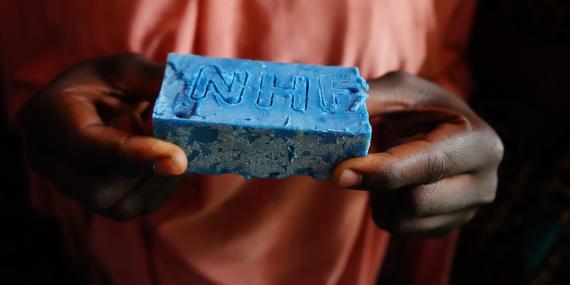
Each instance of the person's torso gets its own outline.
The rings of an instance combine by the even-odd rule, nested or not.
[[[45,84],[65,68],[83,59],[125,52],[136,52],[158,61],[164,61],[167,54],[172,51],[224,57],[245,58],[316,64],[358,66],[364,78],[374,78],[393,70],[403,70],[416,74],[437,62],[438,25],[446,21],[460,0],[380,0],[206,0],[170,0],[88,1],[54,0],[11,4],[10,25],[21,25],[20,35],[6,34],[2,37],[18,38],[21,43],[6,45],[4,53],[14,55],[3,63],[11,69],[10,82],[6,87],[18,93],[18,88]],[[74,203],[52,192],[50,200],[52,210],[66,229],[68,239],[81,240],[77,254],[89,257],[89,262],[117,284],[372,284],[376,275],[389,236],[374,227],[368,211],[368,193],[339,189],[329,182],[297,177],[280,180],[245,180],[238,176],[188,176],[174,197],[155,214],[125,224],[117,223],[84,212]],[[39,192],[46,184],[38,180],[32,184]],[[25,100],[16,97],[12,106],[17,109]]]

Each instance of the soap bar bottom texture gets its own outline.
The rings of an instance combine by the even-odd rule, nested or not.
[[[218,124],[195,126],[190,125],[184,126],[176,124],[168,125],[160,124],[155,130],[155,136],[182,146],[188,156],[189,166],[186,172],[210,174],[238,173],[248,178],[282,178],[293,175],[307,175],[319,179],[329,179],[336,165],[342,161],[353,157],[366,155],[368,141],[366,137],[348,135],[344,133],[322,133],[307,131],[281,130],[274,130],[259,128],[237,128],[233,126]]]

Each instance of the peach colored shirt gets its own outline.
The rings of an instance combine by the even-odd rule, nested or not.
[[[463,95],[468,88],[468,82],[462,58],[475,0],[190,0],[101,0],[95,1],[39,0],[35,1],[10,1],[2,4],[0,33],[2,45],[0,56],[9,120],[14,123],[17,113],[34,92],[66,68],[82,59],[131,51],[162,62],[170,51],[218,56],[320,64],[358,66],[366,78],[374,78],[393,70],[403,70],[426,77]],[[125,223],[117,223],[85,211],[75,202],[65,198],[53,190],[47,182],[32,175],[31,188],[33,204],[59,221],[74,261],[92,284],[110,282],[119,284],[374,284],[390,239],[389,235],[376,227],[370,217],[367,192],[341,190],[330,183],[303,177],[294,177],[282,180],[245,180],[238,176],[187,176],[177,192],[157,213]],[[412,284],[445,284],[447,279],[456,235],[439,239],[410,241],[413,261],[398,269]]]

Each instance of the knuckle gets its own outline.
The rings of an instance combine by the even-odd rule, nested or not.
[[[492,191],[494,192],[484,195],[483,196],[480,200],[481,200],[480,205],[487,205],[491,204],[495,201],[496,197],[495,191]]]
[[[498,182],[498,178],[496,174],[492,173],[488,179],[487,183],[484,183],[485,185],[480,193],[480,198],[479,196],[482,205],[486,205],[490,204],[494,202],[496,198]]]
[[[493,153],[495,161],[498,165],[501,162],[504,156],[504,151],[505,151],[503,142],[502,141],[499,137],[500,136],[495,136],[495,139],[493,145]]]
[[[402,184],[402,177],[400,168],[396,163],[389,162],[383,166],[379,172],[381,178],[382,185],[385,189],[390,190],[399,189]]]
[[[486,144],[488,145],[488,154],[492,165],[499,165],[502,160],[504,156],[505,148],[503,143],[501,139],[494,130],[489,127],[488,130],[484,136]]]
[[[447,161],[448,153],[443,150],[437,150],[427,153],[427,164],[425,170],[427,179],[426,183],[435,182],[440,180],[445,177],[447,170],[448,165]]]

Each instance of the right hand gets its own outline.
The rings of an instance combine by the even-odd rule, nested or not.
[[[23,123],[25,148],[31,167],[35,172],[51,181],[58,190],[81,203],[88,208],[114,220],[127,220],[156,210],[175,190],[179,175],[183,174],[187,167],[187,159],[183,150],[174,144],[153,138],[145,127],[145,120],[159,91],[162,78],[163,66],[148,61],[140,56],[128,54],[84,62],[70,69],[61,75],[29,102],[23,112]]]

